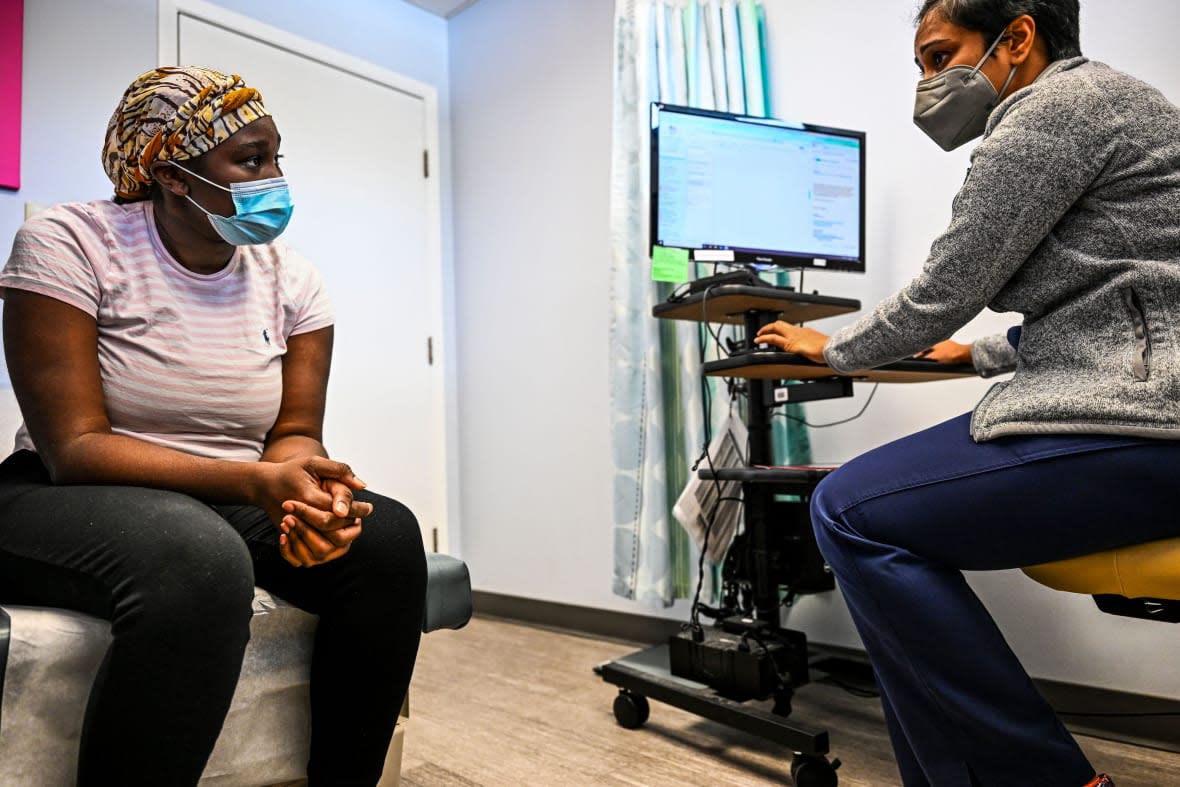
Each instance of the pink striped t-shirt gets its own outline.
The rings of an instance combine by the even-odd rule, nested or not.
[[[282,361],[288,337],[332,325],[333,315],[323,282],[311,263],[282,243],[239,247],[225,268],[211,275],[199,275],[183,267],[167,252],[157,233],[150,200],[120,206],[110,201],[60,204],[29,219],[17,232],[11,255],[0,276],[0,288],[16,288],[51,297],[83,311],[97,320],[99,364],[107,414],[115,432],[201,456],[250,461],[260,458],[266,436],[277,418],[282,392]],[[36,449],[23,424],[16,437],[16,449]]]

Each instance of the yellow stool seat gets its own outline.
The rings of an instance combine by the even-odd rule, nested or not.
[[[1057,590],[1094,595],[1117,595],[1133,599],[1140,598],[1180,600],[1180,537],[1145,543],[1059,561],[1027,567],[1022,570],[1034,580]]]

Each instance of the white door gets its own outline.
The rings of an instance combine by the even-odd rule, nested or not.
[[[184,10],[175,11],[177,47],[170,60],[161,42],[161,56],[169,63],[206,66],[241,76],[260,91],[282,137],[283,168],[291,187],[295,210],[284,240],[313,261],[326,280],[336,312],[335,346],[324,438],[331,455],[349,463],[370,488],[403,502],[418,516],[428,550],[434,543],[445,549],[445,467],[441,378],[430,365],[428,341],[438,348],[434,267],[440,263],[429,237],[438,190],[429,186],[423,158],[428,148],[428,107],[424,97],[361,73],[323,57],[322,47],[313,58],[298,40],[253,22],[248,29]]]

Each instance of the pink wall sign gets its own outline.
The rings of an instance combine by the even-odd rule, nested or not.
[[[23,0],[0,0],[0,188],[19,189],[20,185],[21,97],[21,89],[23,26]]]

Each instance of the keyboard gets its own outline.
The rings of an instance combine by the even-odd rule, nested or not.
[[[917,382],[978,376],[972,364],[944,364],[928,358],[911,358],[891,363],[869,370],[848,374],[837,372],[825,364],[816,363],[800,355],[779,350],[770,350],[753,348],[704,365],[704,373],[711,376],[740,377],[755,379],[814,379],[826,377],[849,377],[880,382]]]

